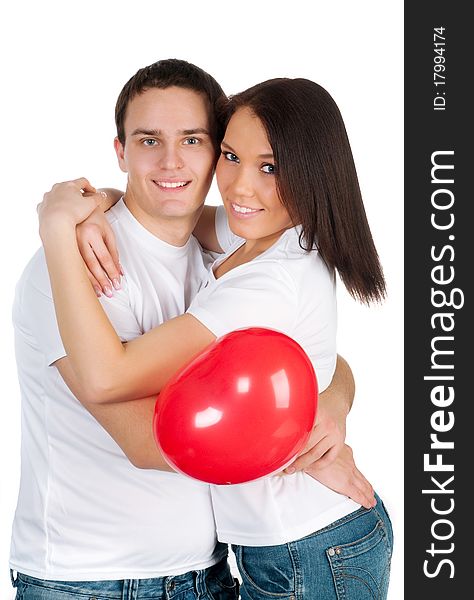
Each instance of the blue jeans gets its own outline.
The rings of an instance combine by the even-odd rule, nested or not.
[[[390,520],[381,499],[377,496],[377,506],[369,510],[362,508],[336,521],[324,528],[304,538],[283,545],[258,547],[232,545],[242,579],[240,590],[242,600],[383,600],[387,597],[393,541],[393,534]]]
[[[19,573],[13,585],[17,587],[16,600],[146,600],[236,600],[238,596],[238,584],[232,576],[226,558],[208,569],[189,572],[181,575],[146,579],[91,581],[59,581],[41,580]]]

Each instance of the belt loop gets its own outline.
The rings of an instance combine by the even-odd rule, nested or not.
[[[123,580],[122,583],[122,593],[121,600],[127,600],[128,596],[128,580]]]
[[[18,573],[13,571],[14,570],[10,569],[10,574],[11,582],[13,587],[16,588],[18,584]],[[15,572],[15,576],[14,574]]]
[[[122,600],[133,600],[138,597],[139,589],[139,579],[126,579],[122,581]]]
[[[130,597],[132,600],[138,598],[139,596],[139,592],[140,580],[138,579],[132,579],[134,580],[130,580],[131,584]]]
[[[201,569],[193,572],[195,583],[195,589],[196,595],[198,600],[201,598],[206,598],[207,594],[206,575],[207,569]]]
[[[133,580],[128,579],[124,579],[123,581],[122,579],[122,596],[121,600],[130,600],[134,597],[133,594]]]

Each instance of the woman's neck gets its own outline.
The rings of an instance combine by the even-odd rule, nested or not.
[[[286,230],[285,228],[267,237],[254,240],[248,240],[222,262],[217,267],[214,271],[214,276],[218,278],[233,269],[249,262],[253,260],[262,254],[275,244]]]

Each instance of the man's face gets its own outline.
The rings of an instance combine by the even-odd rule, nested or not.
[[[115,139],[115,146],[121,170],[128,174],[127,188],[125,198],[128,207],[135,217],[152,230],[154,220],[191,220],[198,214],[209,190],[213,173],[215,154],[209,132],[209,127],[205,97],[194,91],[174,86],[166,89],[152,88],[135,97],[128,105],[125,120],[125,145]]]

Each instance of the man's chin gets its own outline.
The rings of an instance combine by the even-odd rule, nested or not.
[[[191,208],[187,206],[161,206],[157,212],[156,216],[170,220],[173,219],[179,220],[180,219],[190,219],[194,217],[198,214],[200,214],[201,208]]]

